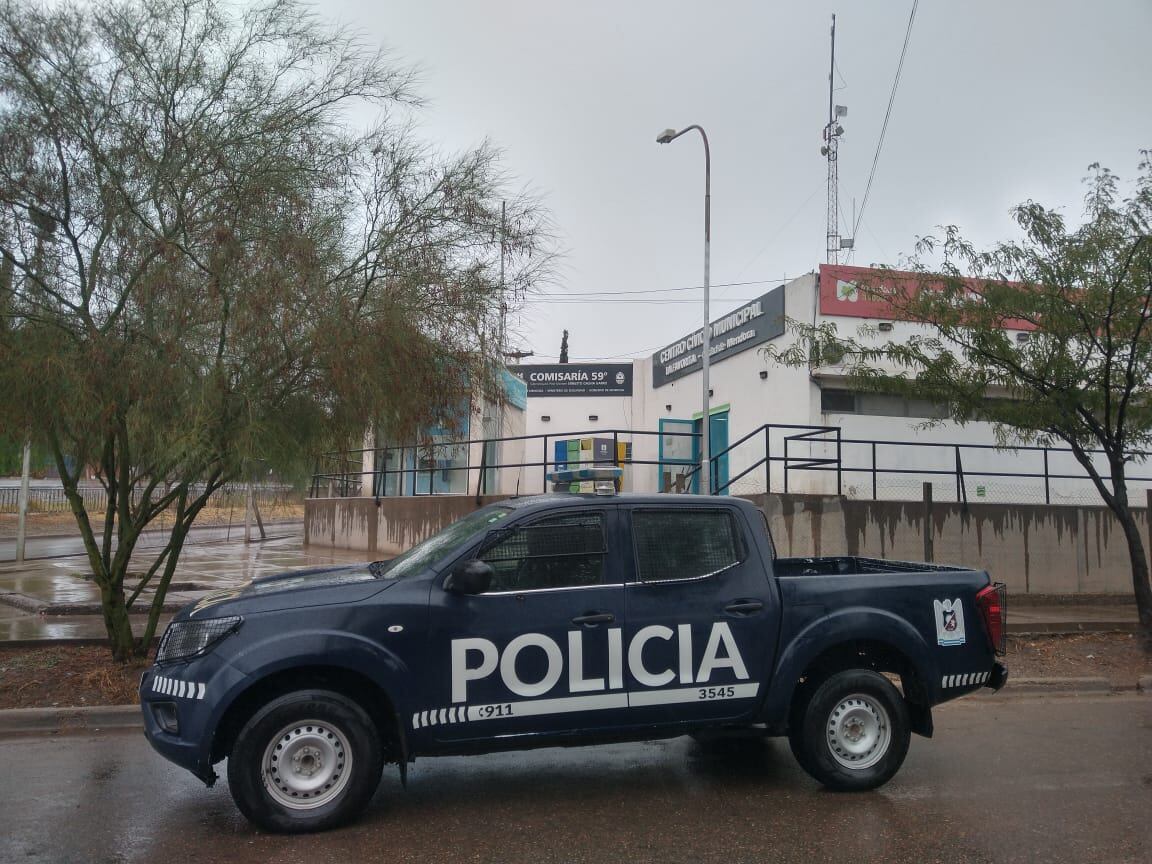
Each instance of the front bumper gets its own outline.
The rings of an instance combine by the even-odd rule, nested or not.
[[[208,655],[188,663],[175,663],[151,667],[141,676],[139,693],[145,735],[150,744],[161,756],[182,767],[210,786],[218,778],[212,767],[213,738],[221,709],[221,699],[241,676],[233,669]]]

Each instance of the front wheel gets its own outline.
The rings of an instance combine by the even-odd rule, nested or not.
[[[907,707],[901,694],[887,678],[873,671],[856,669],[836,673],[820,684],[796,716],[789,734],[792,749],[804,770],[827,787],[839,791],[867,790],[881,786],[895,774],[905,760],[910,740],[910,725]]]
[[[383,765],[382,747],[372,720],[360,706],[340,694],[320,689],[285,694],[263,707],[240,729],[228,761],[228,785],[236,805],[249,820],[267,830],[284,833],[298,833],[328,829],[353,817],[366,807],[378,785]]]

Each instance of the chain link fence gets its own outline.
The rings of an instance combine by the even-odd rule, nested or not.
[[[79,535],[78,528],[67,497],[62,487],[37,484],[30,487],[25,536],[31,538]],[[194,529],[215,528],[212,539],[231,539],[242,535],[244,529],[248,490],[245,484],[226,484],[214,492],[194,523]],[[263,484],[252,486],[252,498],[265,526],[302,521],[304,513],[304,490],[288,485]],[[15,540],[17,533],[19,502],[19,482],[0,484],[0,540]],[[107,492],[101,485],[85,484],[79,490],[94,528],[101,526],[108,499]],[[177,507],[173,505],[148,526],[143,543],[161,542],[172,527]],[[195,530],[188,540],[195,542]],[[255,531],[256,520],[253,515],[252,523]]]

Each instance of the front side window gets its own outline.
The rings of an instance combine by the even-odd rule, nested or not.
[[[503,531],[481,549],[480,558],[492,566],[494,573],[489,592],[513,592],[599,585],[603,578],[606,545],[603,512],[558,515]]]
[[[495,526],[512,512],[511,508],[499,505],[489,505],[462,518],[390,561],[374,564],[372,572],[379,578],[400,579],[440,565],[458,551],[460,545],[478,532]]]
[[[632,524],[639,579],[644,582],[657,582],[700,578],[723,570],[742,561],[741,545],[734,520],[729,510],[719,509],[698,510],[676,509],[672,510],[640,510],[632,513]]]

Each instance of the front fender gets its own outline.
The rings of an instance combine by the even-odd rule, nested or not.
[[[394,709],[402,714],[413,701],[406,683],[411,680],[407,665],[392,650],[364,636],[341,631],[316,629],[309,631],[278,634],[243,647],[226,661],[226,673],[220,676],[221,687],[205,724],[201,744],[201,763],[209,762],[222,722],[230,710],[243,695],[269,677],[288,670],[321,667],[340,669],[356,673],[370,680],[386,694]]]
[[[903,618],[884,610],[866,607],[850,607],[815,619],[806,623],[781,652],[772,679],[772,684],[762,710],[762,717],[770,726],[785,725],[799,679],[812,662],[823,653],[839,645],[862,641],[883,643],[907,658],[925,688],[932,703],[937,702],[939,677],[935,660],[928,644],[917,630]]]

